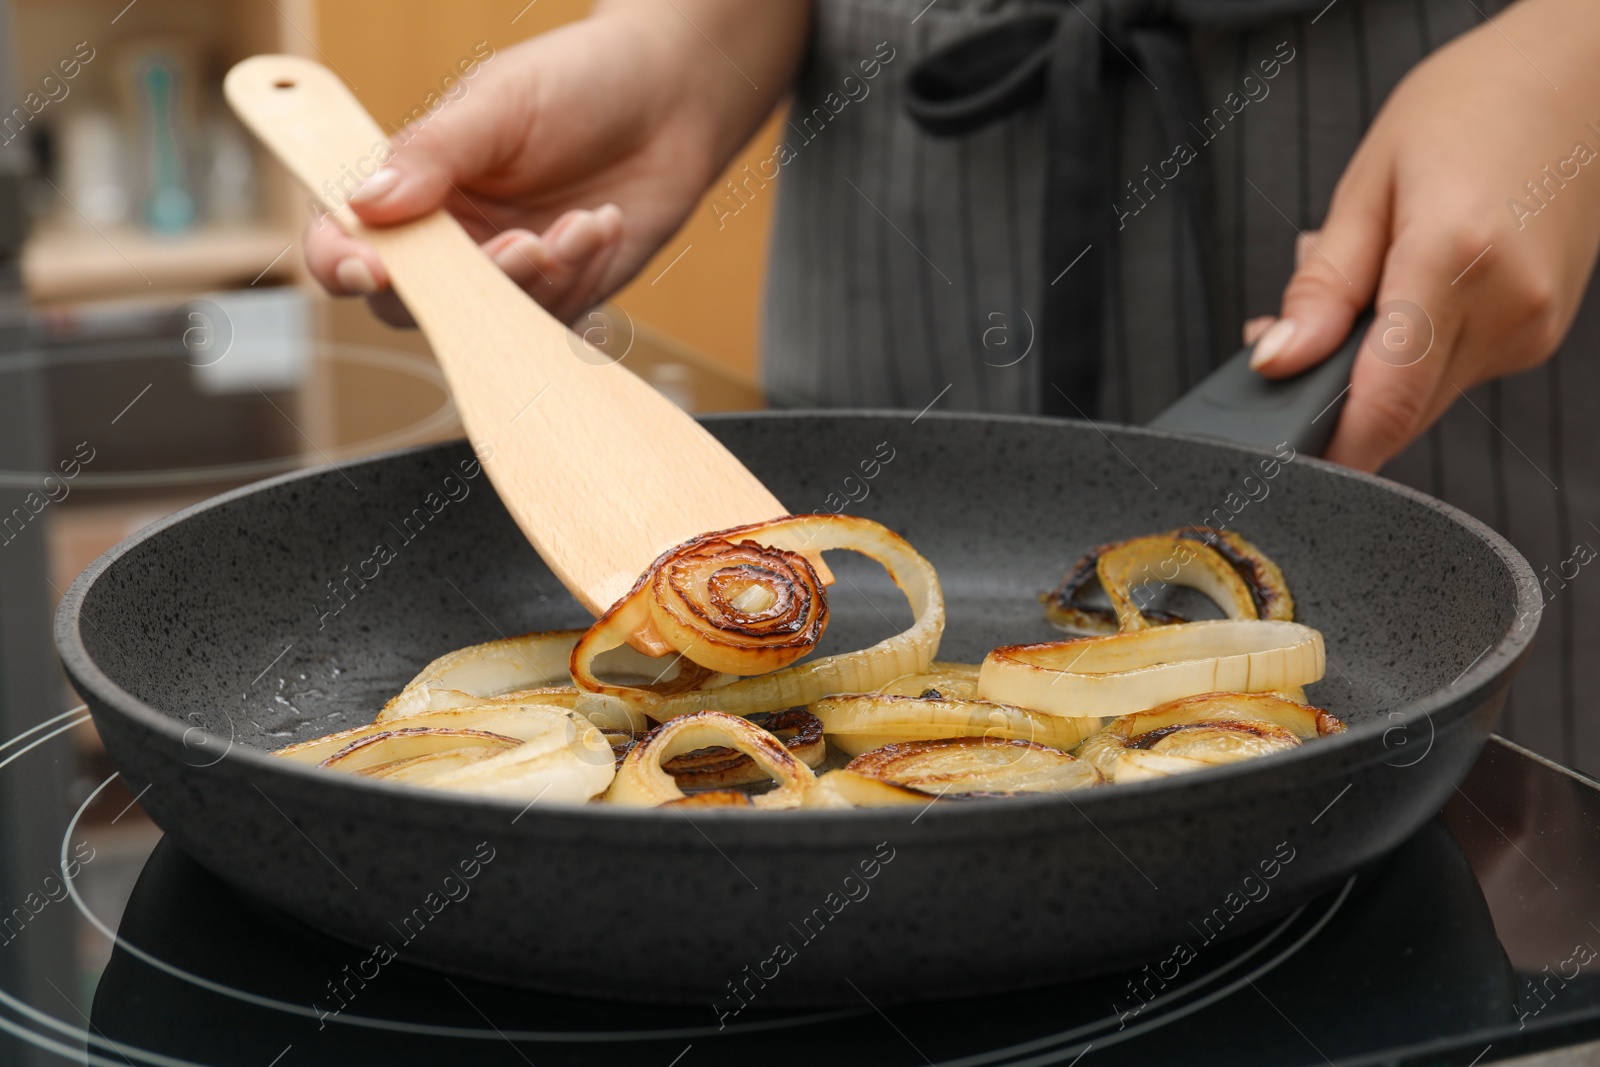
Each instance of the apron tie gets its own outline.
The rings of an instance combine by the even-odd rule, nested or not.
[[[1319,0],[1073,0],[1068,4],[1033,5],[983,25],[930,53],[907,72],[905,87],[905,112],[925,132],[935,137],[961,137],[1029,107],[1044,106],[1046,139],[1041,283],[1043,295],[1039,342],[1042,363],[1041,406],[1047,415],[1094,415],[1098,406],[1106,311],[1113,268],[1103,259],[1101,269],[1070,269],[1091,246],[1111,253],[1121,224],[1113,206],[1121,191],[1112,108],[1106,102],[1116,80],[1141,76],[1157,87],[1153,97],[1163,134],[1173,146],[1194,141],[1203,104],[1186,34],[1190,25],[1232,26],[1253,24],[1314,10]],[[1184,166],[1176,178],[1157,178],[1174,187],[1178,209],[1201,257],[1199,285],[1206,317],[1196,328],[1201,337],[1210,338],[1212,255],[1208,167]]]

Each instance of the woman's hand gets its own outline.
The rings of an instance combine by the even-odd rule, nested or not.
[[[1554,353],[1576,314],[1600,247],[1600,25],[1591,0],[1524,0],[1440,50],[1410,72],[1389,98],[1342,176],[1321,231],[1302,237],[1279,319],[1256,319],[1246,326],[1246,342],[1258,341],[1253,365],[1268,377],[1292,376],[1338,349],[1360,310],[1376,299],[1378,318],[1354,365],[1348,399],[1325,456],[1354,467],[1373,471],[1397,454],[1475,383],[1535,367]]]
[[[681,224],[701,193],[767,115],[791,82],[807,41],[807,0],[680,0],[668,6],[646,0],[601,0],[591,17],[505,50],[485,62],[465,93],[411,131],[387,165],[367,179],[350,199],[351,208],[367,224],[397,224],[445,206],[505,272],[555,315],[568,322],[624,284]],[[395,324],[410,324],[374,251],[321,217],[306,230],[306,260],[316,279],[336,295],[372,295],[374,310]]]

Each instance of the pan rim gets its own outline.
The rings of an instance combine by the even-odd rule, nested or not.
[[[1491,527],[1456,507],[1407,486],[1314,457],[1295,457],[1330,476],[1362,482],[1444,516],[1488,546],[1506,569],[1517,595],[1513,616],[1528,623],[1511,627],[1453,682],[1388,712],[1389,721],[1374,721],[1264,759],[1268,769],[1318,758],[1317,753],[1355,749],[1395,728],[1419,723],[1449,704],[1469,703],[1514,671],[1528,650],[1539,624],[1543,603],[1535,572],[1519,551]],[[69,586],[56,612],[54,627],[57,651],[73,685],[131,722],[179,746],[193,730],[122,688],[107,675],[88,652],[81,635],[81,609],[94,582],[141,545],[194,516],[281,485],[329,475],[350,466],[382,463],[417,453],[472,446],[464,437],[383,451],[345,464],[320,464],[244,485],[186,507],[131,533],[92,562]],[[934,805],[924,816],[934,824],[953,824],[994,811],[1018,813],[1067,804],[1103,811],[1114,820],[1116,797],[1132,798],[1197,787],[1231,788],[1226,784],[1262,774],[1263,759],[1252,759],[1175,777],[1076,792]],[[1178,441],[1257,457],[1276,456],[1270,449],[1193,434],[1038,415],[995,415],[965,412],[925,412],[917,417],[940,421],[1076,427],[1166,441]],[[520,801],[426,789],[348,775],[336,776],[342,787],[438,808],[441,815],[463,805],[511,812],[522,808]],[[818,827],[902,822],[903,808],[761,812],[757,823]],[[526,810],[532,826],[562,820],[670,820],[670,812],[591,804],[563,804]],[[696,415],[702,423],[840,418],[904,418],[909,412],[895,409],[793,409]],[[268,749],[229,743],[223,759],[235,758],[254,771],[301,776],[332,787],[335,779],[318,768],[276,759]],[[745,811],[706,809],[697,813],[695,822],[735,823],[751,818]]]

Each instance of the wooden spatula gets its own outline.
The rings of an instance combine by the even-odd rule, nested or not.
[[[444,369],[467,432],[507,509],[560,580],[596,615],[613,604],[661,552],[701,533],[782,516],[787,510],[735,457],[683,412],[625,368],[598,353],[541,308],[491,262],[454,219],[442,211],[396,227],[368,228],[344,205],[348,194],[375,169],[388,139],[343,83],[322,65],[296,56],[262,55],[238,63],[225,78],[225,95],[237,114],[338,222],[373,247]],[[670,649],[646,633],[633,643],[659,655]]]

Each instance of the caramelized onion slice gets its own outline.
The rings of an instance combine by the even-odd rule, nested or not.
[[[1122,716],[1084,741],[1076,753],[1115,782],[1139,780],[1252,758],[1295,747],[1312,738],[1343,732],[1344,724],[1324,710],[1296,703],[1270,693],[1209,693],[1174,701],[1144,712]]]
[[[381,764],[359,771],[364,776],[390,781],[413,784],[447,770],[451,770],[494,755],[499,750],[492,748],[454,748],[443,751]]]
[[[1097,566],[1098,578],[1112,605],[1122,631],[1140,630],[1153,625],[1144,617],[1133,591],[1147,583],[1162,582],[1187,586],[1198,590],[1218,605],[1229,619],[1257,618],[1256,607],[1248,586],[1227,560],[1205,543],[1169,535],[1133,538],[1119,544],[1101,554]]]
[[[1294,603],[1281,568],[1255,545],[1237,533],[1201,526],[1182,528],[1174,532],[1176,537],[1200,541],[1208,545],[1230,563],[1249,588],[1256,606],[1255,617],[1265,620],[1293,621],[1295,616]]]
[[[554,706],[500,704],[415,715],[398,722],[377,723],[286,748],[274,754],[282,758],[409,784],[486,795],[546,801],[584,802],[607,789],[616,770],[607,737],[582,716],[570,710]]]
[[[1215,721],[1170,727],[1149,748],[1133,747],[1118,753],[1103,772],[1114,782],[1141,780],[1241,761],[1297,747],[1302,742],[1285,728],[1268,723],[1241,721]]]
[[[1183,697],[1212,692],[1270,692],[1317,681],[1325,671],[1325,653],[1320,632],[1300,624],[1281,621],[1220,620],[1191,623],[1068,641],[1002,647],[992,651],[982,665],[978,692],[984,699],[1067,716],[1116,716],[1144,710]]]
[[[656,807],[685,796],[662,764],[682,753],[713,746],[729,746],[747,754],[779,784],[775,790],[752,798],[754,807],[770,810],[797,807],[815,780],[812,770],[793,756],[776,737],[743,718],[708,710],[676,717],[653,730],[626,755],[605,799],[612,804],[635,807]]]
[[[859,807],[877,807],[915,805],[924,807],[940,799],[937,795],[889,782],[846,769],[837,769],[820,776],[805,796],[800,807],[810,809],[847,809]]]
[[[1024,741],[971,737],[891,744],[856,757],[845,769],[935,795],[997,795],[1062,792],[1095,786],[1103,781],[1100,772],[1091,764],[1056,749]]]
[[[1058,627],[1073,633],[1104,634],[1188,621],[1182,617],[1160,609],[1141,608],[1132,592],[1148,583],[1169,583],[1194,587],[1215,601],[1229,619],[1293,620],[1294,604],[1280,568],[1254,545],[1237,533],[1195,525],[1156,535],[1096,546],[1081,558],[1056,589],[1041,596],[1047,618]],[[1094,604],[1089,596],[1097,587],[1105,591],[1110,607]]]
[[[403,724],[381,721],[288,746],[273,753],[276,757],[313,765],[318,765],[366,739],[396,732],[402,729],[465,732],[483,732],[529,743],[551,743],[550,738],[565,737],[567,709],[543,704],[511,705],[483,705],[481,701],[468,708],[430,712],[408,717]]]
[[[377,719],[385,721],[431,711],[475,706],[486,702],[547,703],[576,709],[579,696],[568,671],[572,650],[585,630],[560,630],[532,633],[458,649],[431,662],[384,706]],[[716,685],[731,679],[687,661],[665,665],[624,645],[608,651],[599,665],[608,674],[634,680],[645,690],[660,693],[674,693]],[[625,709],[595,724],[616,732],[644,732],[650,725],[641,715],[632,715]]]
[[[963,737],[1029,741],[1065,751],[1072,748],[1100,725],[1100,719],[1046,714],[982,700],[938,699],[875,694],[857,695],[845,694],[821,698],[810,706],[833,745],[852,757],[893,743]]]
[[[663,767],[675,780],[680,788],[709,789],[764,781],[768,777],[752,758],[739,750],[724,746],[687,752],[664,761]],[[780,739],[791,754],[813,769],[820,765],[826,757],[826,744],[822,722],[804,709],[790,709],[761,717],[756,724]]]
[[[1151,780],[1206,769],[1217,764],[1196,758],[1174,756],[1148,751],[1132,750],[1122,754],[1112,765],[1108,780],[1116,784]]]
[[[670,808],[753,808],[751,797],[742,791],[734,789],[716,789],[685,796],[679,799],[667,801],[659,806]]]
[[[457,649],[433,660],[385,705],[377,718],[385,720],[438,709],[431,697],[433,690],[443,690],[483,699],[516,690],[571,684],[566,664],[572,647],[582,635],[581,630],[562,630],[527,634]]]
[[[533,705],[576,711],[580,693],[571,685],[521,689],[489,697],[475,696],[455,690],[431,688],[425,690],[425,697],[412,707],[425,706],[427,711],[412,711],[405,715],[386,719],[381,712],[375,726],[392,726],[402,721],[408,725],[434,712],[449,711],[480,711],[489,715],[508,706]],[[601,728],[613,746],[625,746],[649,729],[650,724],[642,715],[634,721],[608,721]]]
[[[878,692],[888,695],[942,699],[976,699],[980,665],[935,661],[926,672],[904,675],[881,687]]]
[[[808,560],[798,552],[715,536],[696,540],[667,555],[654,566],[649,585],[649,616],[658,633],[672,646],[687,653],[693,661],[716,671],[745,675],[764,673],[785,667],[814,648],[826,628],[828,613],[824,585]]]
[[[572,649],[570,676],[583,694],[577,707],[600,723],[642,713],[662,722],[711,706],[737,716],[807,705],[819,697],[836,692],[869,692],[902,675],[926,671],[933,659],[944,624],[944,603],[936,572],[904,539],[876,522],[845,515],[803,515],[783,518],[699,538],[662,556],[628,594],[603,615]],[[595,675],[594,657],[617,646],[655,617],[659,576],[676,557],[713,543],[728,545],[747,541],[792,554],[849,548],[882,564],[910,602],[914,620],[910,628],[865,650],[828,657],[693,692],[675,694],[655,693],[640,687],[604,682]],[[675,646],[681,658],[713,664],[713,649],[728,643],[723,633],[707,625]],[[776,643],[788,649],[787,636]],[[709,563],[694,573],[706,574]]]
[[[526,744],[452,769],[441,765],[437,774],[413,781],[433,788],[523,800],[533,804],[586,802],[606,792],[616,773],[612,750],[599,730],[574,713],[570,717],[575,731],[569,743],[550,752]]]
[[[1115,612],[1110,607],[1091,603],[1089,596],[1092,591],[1099,588],[1098,562],[1101,555],[1116,546],[1117,541],[1092,547],[1073,566],[1054,590],[1039,594],[1046,618],[1055,627],[1073,634],[1100,635],[1117,633],[1119,627]],[[1151,616],[1158,622],[1176,621],[1170,614],[1152,612]]]
[[[1276,693],[1213,692],[1180,699],[1144,712],[1121,717],[1109,726],[1114,732],[1135,739],[1170,726],[1214,720],[1250,720],[1276,724],[1285,728],[1302,740],[1343,732],[1345,728],[1341,721],[1323,709],[1287,699]]]
[[[465,729],[413,728],[396,728],[355,740],[319,765],[325,768],[360,773],[385,764],[462,749],[510,749],[522,744],[517,739],[485,731]]]
[[[515,690],[491,696],[476,696],[456,690],[433,688],[425,689],[425,697],[413,699],[415,703],[408,705],[416,709],[404,715],[394,716],[380,712],[377,720],[393,722],[397,718],[409,718],[424,711],[434,711],[509,704],[541,704],[575,709],[579,693],[573,685],[535,687]]]

